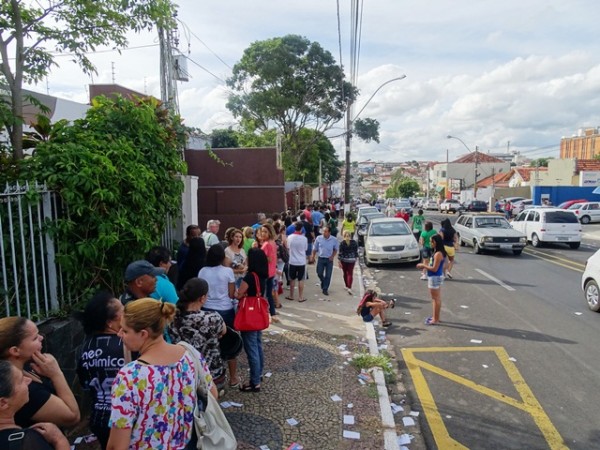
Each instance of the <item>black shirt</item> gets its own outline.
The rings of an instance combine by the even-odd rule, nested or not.
[[[54,450],[54,447],[47,442],[42,436],[42,435],[35,430],[27,429],[16,429],[8,429],[0,431],[0,448],[3,450]]]

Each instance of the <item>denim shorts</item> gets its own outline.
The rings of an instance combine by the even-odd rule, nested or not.
[[[443,283],[443,276],[429,276],[427,277],[428,281],[428,288],[431,289],[440,289],[440,288]]]
[[[432,249],[427,247],[423,247],[421,250],[422,259],[429,259],[432,255]]]

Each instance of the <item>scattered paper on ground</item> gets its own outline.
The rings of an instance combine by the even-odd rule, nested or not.
[[[360,439],[360,433],[358,432],[346,430],[343,430],[343,436],[344,438],[353,439]]]
[[[475,339],[471,339],[470,342],[472,343],[481,344],[482,342],[482,340]]]
[[[262,445],[258,448],[261,450],[270,450],[270,448],[266,445]]]
[[[349,403],[348,405],[347,403],[347,408],[353,408],[353,403]]]
[[[409,414],[409,415],[414,417],[418,417],[420,413],[418,412],[420,411],[411,411]]]
[[[394,404],[396,403],[390,403],[393,414],[395,414],[399,412],[404,411],[404,409],[402,406],[398,405]]]
[[[512,357],[509,357],[508,359],[513,362],[516,362],[517,361],[516,358]]]
[[[411,442],[411,435],[404,433],[406,434],[402,434],[396,438],[399,445],[403,445],[410,444]]]
[[[337,402],[341,401],[343,399],[336,394],[332,396],[331,397],[332,401]]]
[[[460,307],[464,309],[468,309],[470,307],[466,305],[460,305]]]
[[[288,420],[287,418],[287,423],[292,426],[296,426],[299,422],[295,419],[293,418],[289,418]]]
[[[408,416],[406,416],[402,418],[403,424],[405,426],[414,426],[415,424],[415,422],[413,418]]]
[[[347,425],[354,425],[355,423],[355,417],[352,415],[344,415],[343,418],[343,423]]]
[[[579,312],[575,312],[575,315],[581,315],[584,313]]]

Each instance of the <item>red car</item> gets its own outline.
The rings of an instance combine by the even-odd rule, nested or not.
[[[584,199],[579,199],[575,200],[572,200],[566,201],[558,205],[558,208],[565,209],[567,209],[572,205],[577,203],[588,202],[588,200]]]

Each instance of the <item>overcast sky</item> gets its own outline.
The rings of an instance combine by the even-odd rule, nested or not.
[[[381,143],[363,143],[353,139],[351,159],[392,161],[417,160],[445,160],[447,148],[452,160],[467,151],[459,141],[445,139],[448,134],[460,137],[471,150],[498,152],[517,149],[530,158],[557,156],[561,137],[574,135],[580,128],[600,125],[600,7],[593,0],[479,0],[368,0],[364,2],[358,88],[362,91],[354,112],[359,111],[370,96],[382,83],[405,73],[406,78],[383,87],[360,115],[380,120]],[[319,43],[340,61],[335,0],[223,0],[219,1],[179,0],[179,50],[189,56],[190,82],[179,84],[180,109],[187,125],[200,127],[205,132],[236,124],[225,106],[227,95],[224,81],[251,42],[289,34],[299,34]],[[130,46],[135,48],[118,53],[97,53],[92,58],[99,68],[94,83],[111,83],[114,75],[117,84],[160,97],[158,51],[157,38],[151,33],[131,36]],[[92,81],[66,58],[57,58],[61,68],[54,69],[46,84],[37,86],[36,90],[83,102],[87,101],[86,85]],[[349,61],[350,39],[350,1],[340,0],[342,60],[345,66]],[[339,137],[331,140],[343,159],[343,140]],[[344,131],[340,128],[328,132],[332,137]]]

